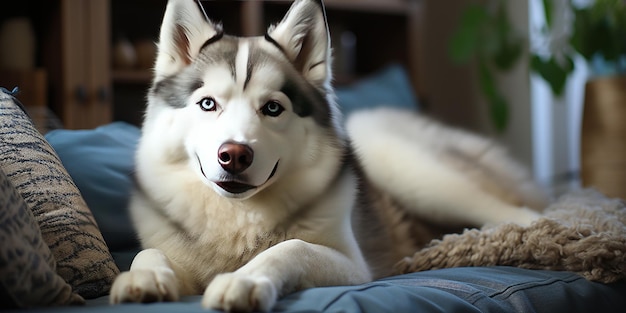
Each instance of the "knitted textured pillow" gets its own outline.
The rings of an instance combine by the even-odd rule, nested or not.
[[[411,257],[407,257],[396,264],[396,274],[452,267],[483,266],[512,266],[531,269],[555,270],[575,272],[592,281],[611,283],[626,279],[626,204],[623,200],[610,198],[592,189],[584,189],[565,194],[545,210],[543,216],[528,226],[521,226],[514,223],[505,223],[484,227],[480,229],[468,229],[460,234],[449,234],[440,239],[433,240],[428,246],[418,251]]]
[[[107,294],[114,278],[119,272],[90,211],[80,193],[54,151],[36,129],[18,102],[11,95],[0,91],[0,166],[32,211],[40,227],[43,238],[49,247],[57,263],[56,272],[73,287],[74,291],[86,298],[92,298]]]
[[[56,263],[49,248],[43,240],[39,227],[26,203],[16,190],[3,171],[0,169],[0,226],[0,242],[3,242],[0,246],[0,293],[0,308],[17,308],[84,303],[83,298],[72,292],[72,288],[55,271]]]

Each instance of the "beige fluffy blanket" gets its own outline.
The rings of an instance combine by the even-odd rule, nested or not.
[[[562,270],[576,272],[590,280],[606,283],[617,281],[626,277],[626,206],[623,200],[608,198],[593,190],[582,190],[564,196],[545,210],[545,216],[526,228],[512,223],[467,230],[460,234],[445,235],[441,240],[433,240],[428,246],[403,260],[396,265],[397,274],[433,269],[453,267],[506,265],[532,269]]]

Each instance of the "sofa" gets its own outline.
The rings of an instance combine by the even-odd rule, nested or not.
[[[7,89],[0,92],[0,240],[0,312],[20,312],[25,309],[31,312],[208,312],[200,306],[201,296],[186,296],[178,302],[108,305],[108,290],[117,273],[128,269],[133,257],[140,248],[125,206],[133,183],[134,149],[140,134],[138,126],[122,122],[116,122],[89,130],[54,130],[42,135],[34,127],[24,108]],[[361,285],[312,288],[284,296],[273,310],[278,312],[624,312],[626,308],[626,282],[622,281],[606,284],[589,281],[576,273],[564,271],[534,270],[503,266],[482,266],[431,270],[394,276]],[[414,109],[418,107],[404,71],[400,66],[390,66],[370,78],[338,90],[338,99],[346,114],[361,107],[385,104]]]

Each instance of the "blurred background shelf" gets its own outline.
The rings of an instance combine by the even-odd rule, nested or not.
[[[147,84],[151,82],[152,76],[152,71],[145,69],[132,69],[128,70],[120,69],[114,69],[112,72],[112,79],[114,83],[121,84]]]
[[[33,91],[37,99],[45,99],[45,105],[58,116],[65,128],[72,129],[91,128],[118,120],[139,124],[143,114],[146,93],[152,77],[151,69],[160,26],[167,0],[24,0],[7,2],[0,13],[0,24],[15,18],[27,18],[32,24],[35,40],[34,68],[45,70],[46,89]],[[415,89],[419,94],[418,71],[420,16],[420,0],[325,0],[332,37],[335,65],[336,84],[347,84],[376,71],[391,63],[402,64],[409,72]],[[232,1],[202,1],[207,12],[212,19],[223,22],[227,34],[250,36],[262,35],[270,24],[279,22],[291,4],[291,0]],[[120,51],[135,53],[124,65],[116,61]],[[15,84],[11,79],[5,86]]]

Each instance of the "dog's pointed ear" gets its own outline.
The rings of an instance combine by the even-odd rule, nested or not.
[[[222,26],[211,22],[206,16],[198,0],[169,0],[166,8],[161,27],[155,69],[155,81],[159,79],[177,72],[191,63],[194,58],[199,54],[201,48],[205,42],[216,36],[221,36],[222,32]]]
[[[266,38],[279,46],[279,47],[295,66],[311,83],[319,87],[324,87],[329,82],[332,75],[331,70],[331,59],[330,36],[327,23],[325,9],[322,0],[296,0],[291,7],[280,23],[269,28],[267,33]]]

